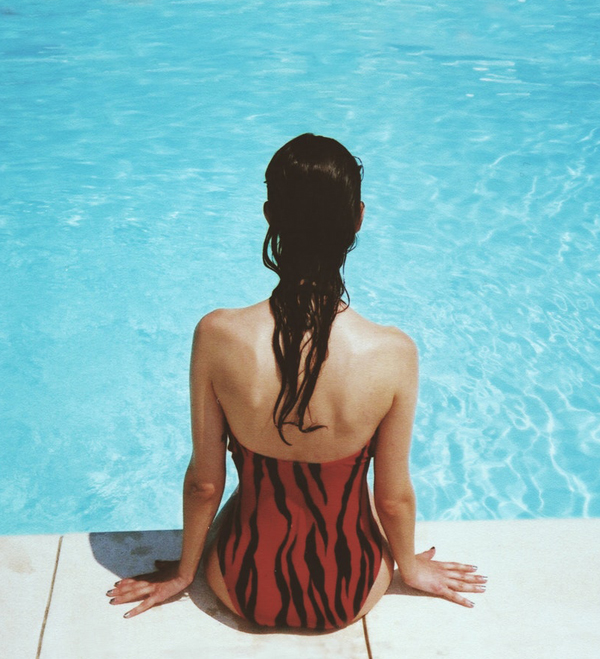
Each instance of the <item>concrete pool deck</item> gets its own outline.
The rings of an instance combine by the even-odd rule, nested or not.
[[[173,559],[178,557],[180,538],[179,531],[164,531],[0,537],[0,656],[12,659],[106,659],[219,657],[223,659],[315,659],[333,656],[348,659],[426,659],[433,657],[469,659],[519,658],[552,659],[597,659],[600,655],[600,519],[465,522],[430,522],[417,524],[417,545],[419,552],[435,544],[438,559],[476,562],[481,573],[489,577],[488,592],[473,596],[476,606],[472,611],[407,589],[396,576],[387,594],[365,619],[343,630],[324,634],[261,631],[239,620],[222,607],[199,576],[187,595],[130,620],[122,619],[127,606],[111,607],[105,593],[118,578],[152,570],[154,558]]]

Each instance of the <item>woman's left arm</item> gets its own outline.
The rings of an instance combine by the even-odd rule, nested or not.
[[[111,603],[118,604],[144,600],[124,616],[128,618],[137,615],[181,592],[192,583],[203,551],[208,531],[220,504],[225,484],[225,418],[212,387],[212,368],[219,350],[212,314],[208,314],[198,323],[194,336],[190,372],[190,386],[193,453],[184,478],[183,497],[183,515],[184,521],[182,554],[175,574],[171,568],[160,580],[150,581],[140,578],[122,579],[107,595],[112,596]]]

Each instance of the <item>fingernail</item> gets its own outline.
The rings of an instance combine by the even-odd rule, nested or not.
[[[472,608],[474,607],[474,603],[472,601],[468,600],[467,599],[468,605],[471,609]]]
[[[474,571],[478,569],[477,566],[473,565],[470,566],[473,571],[474,569]]]
[[[483,575],[480,575],[480,579],[481,578],[487,581],[488,579],[488,577]]]
[[[115,592],[111,589],[112,590],[107,591],[106,595],[108,596],[112,596],[114,593]]]
[[[121,582],[120,580],[118,581],[114,584],[115,587],[119,585]]]
[[[109,604],[113,604],[115,603],[115,599],[117,598],[114,598],[110,600],[109,603]]]
[[[130,614],[130,612],[128,612],[124,614],[123,617],[125,618],[129,618]]]
[[[480,592],[485,592],[486,590],[486,586],[477,586],[476,589]]]

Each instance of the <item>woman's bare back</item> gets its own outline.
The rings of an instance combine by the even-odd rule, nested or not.
[[[402,366],[401,348],[412,349],[411,339],[395,328],[379,326],[368,321],[349,308],[337,315],[332,327],[328,348],[328,354],[309,405],[308,423],[326,427],[304,435],[294,425],[286,425],[283,430],[290,447],[282,442],[273,420],[273,406],[280,389],[280,381],[272,347],[274,323],[267,300],[247,308],[218,310],[203,319],[211,339],[211,360],[217,368],[212,369],[214,390],[232,431],[240,443],[253,451],[276,458],[310,462],[326,462],[350,455],[361,449],[375,433],[392,404]]]

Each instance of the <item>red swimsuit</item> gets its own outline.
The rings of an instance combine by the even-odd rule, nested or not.
[[[368,495],[366,476],[372,452],[370,442],[354,455],[327,463],[310,463],[277,459],[255,453],[243,446],[230,434],[229,447],[239,475],[239,493],[221,529],[217,547],[220,568],[230,596],[240,616],[261,625],[325,629],[339,628],[351,622],[360,611],[374,583],[382,561],[382,537],[372,513]]]

